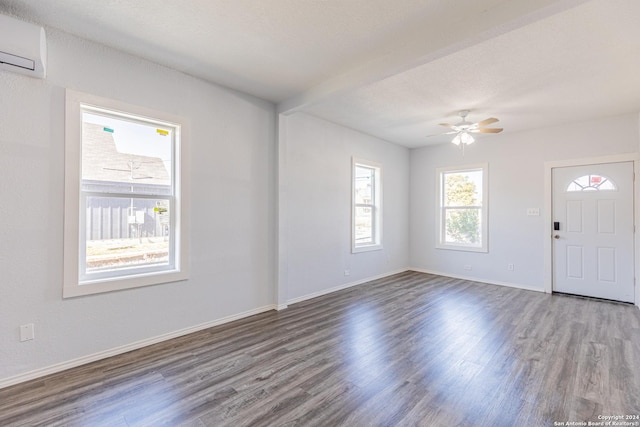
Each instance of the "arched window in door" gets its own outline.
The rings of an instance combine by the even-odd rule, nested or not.
[[[589,175],[584,175],[572,181],[568,186],[566,191],[569,192],[592,191],[613,191],[617,190],[617,187],[613,181],[607,177],[590,173]]]

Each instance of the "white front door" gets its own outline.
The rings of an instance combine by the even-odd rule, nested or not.
[[[553,246],[554,256],[553,291],[630,302],[634,302],[634,232],[633,209],[633,161],[579,166],[552,168],[553,196]]]

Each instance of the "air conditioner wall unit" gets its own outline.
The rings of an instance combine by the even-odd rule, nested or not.
[[[45,78],[46,74],[46,64],[47,54],[46,37],[44,29],[40,26],[24,22],[4,15],[0,15],[0,70],[5,70],[28,75],[34,77]]]

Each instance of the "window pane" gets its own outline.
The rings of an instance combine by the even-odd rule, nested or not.
[[[477,246],[481,246],[481,221],[479,209],[446,209],[445,214],[445,243],[451,243]]]
[[[355,241],[356,245],[363,244],[374,244],[373,227],[373,209],[370,207],[355,207]]]
[[[615,191],[616,187],[614,183],[609,178],[598,175],[592,174],[580,177],[571,182],[567,188],[566,192],[587,191],[597,191],[601,190],[608,191]]]
[[[375,170],[372,168],[356,165],[355,170],[355,180],[354,184],[355,188],[355,204],[373,204],[374,202],[373,198],[374,190]]]
[[[86,250],[85,265],[87,274],[102,272],[114,272],[133,267],[169,266],[170,262],[170,222],[169,199],[153,199],[110,197],[86,197]]]
[[[482,170],[468,171],[447,173],[443,174],[443,200],[444,206],[482,206]]]
[[[121,118],[86,110],[82,114],[82,190],[87,191],[116,192],[133,192],[145,194],[171,194],[172,175],[171,171],[174,131],[171,127],[161,128],[153,124]]]

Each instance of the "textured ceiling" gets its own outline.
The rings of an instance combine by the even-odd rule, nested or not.
[[[95,0],[0,0],[0,12],[63,30],[185,72],[277,103],[281,112],[303,111],[409,147],[446,141],[443,137],[424,138],[440,131],[438,122],[455,120],[456,110],[471,109],[470,120],[479,120],[489,116],[499,117],[506,133],[640,110],[640,85],[634,75],[640,66],[640,1],[632,0],[296,0]]]
[[[278,103],[342,72],[380,55],[400,44],[420,27],[441,25],[442,20],[452,25],[463,16],[470,16],[499,4],[501,0],[426,1],[422,0],[200,0],[0,0],[0,10],[138,55],[206,79],[215,81]]]
[[[307,107],[307,112],[409,147],[449,141],[451,136],[425,138],[425,136],[447,131],[437,124],[458,122],[457,111],[470,108],[469,121],[476,121],[495,116],[501,121],[492,126],[505,128],[504,134],[516,131],[551,126],[640,111],[640,0],[601,0],[587,3],[404,72]],[[479,135],[479,139],[496,137],[491,135]]]

